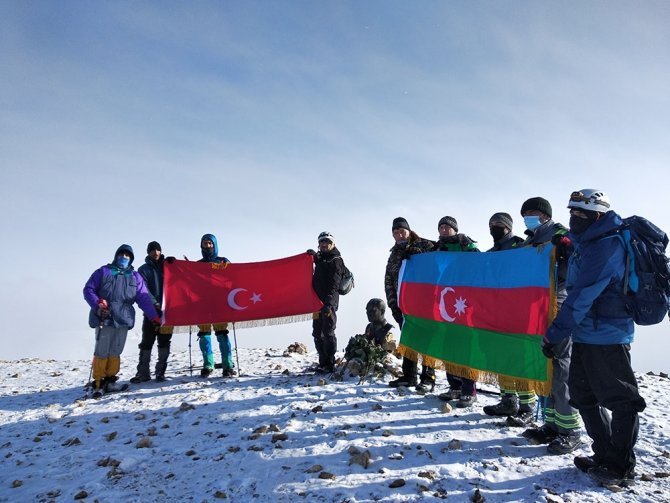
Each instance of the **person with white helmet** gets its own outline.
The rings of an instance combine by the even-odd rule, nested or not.
[[[544,338],[542,351],[548,356],[552,356],[556,347],[565,340],[572,338],[573,344],[569,376],[569,390],[572,404],[577,408],[592,440],[593,456],[578,456],[574,458],[575,465],[596,481],[605,485],[626,485],[633,479],[636,460],[634,449],[639,430],[638,413],[646,408],[645,400],[640,396],[636,379],[631,366],[630,347],[634,334],[634,321],[626,306],[624,290],[626,253],[622,240],[617,238],[616,232],[622,223],[621,217],[610,209],[610,199],[603,191],[592,189],[572,192],[568,205],[570,212],[570,236],[574,245],[574,252],[570,258],[566,283],[567,297]]]

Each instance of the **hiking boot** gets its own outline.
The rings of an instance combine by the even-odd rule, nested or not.
[[[548,444],[552,441],[558,436],[558,432],[549,426],[545,422],[545,424],[538,428],[530,428],[526,430],[521,435],[528,440],[530,444],[538,445],[541,444]]]
[[[200,373],[201,377],[207,377],[213,372],[213,368],[209,367],[203,367]]]
[[[457,402],[456,402],[455,406],[459,408],[466,408],[472,406],[477,400],[477,399],[476,395],[461,395]]]
[[[484,413],[491,416],[516,416],[519,411],[519,399],[515,396],[503,396],[500,402],[494,405],[488,405],[482,408]]]
[[[397,379],[388,382],[389,387],[413,387],[417,386],[416,378],[412,379],[408,378],[404,376],[402,376]]]
[[[165,382],[167,379],[164,374],[158,374],[155,376],[155,380],[158,382]],[[132,383],[132,378],[131,381]]]
[[[620,471],[603,465],[601,466],[597,466],[589,469],[587,473],[593,480],[604,486],[620,486],[625,487],[634,484],[634,478],[631,473],[630,475],[624,474]]]
[[[534,412],[530,409],[520,409],[515,416],[507,416],[506,423],[508,426],[519,427],[525,426],[531,422],[534,417]]]
[[[434,382],[419,382],[421,383],[417,384],[415,388],[417,392],[418,393],[423,395],[434,390],[434,386],[435,386]]]
[[[575,433],[565,434],[559,434],[547,445],[547,451],[551,454],[560,455],[569,453],[583,445],[580,435],[576,431]]]
[[[576,467],[583,472],[588,473],[589,469],[594,468],[600,465],[595,459],[594,456],[576,456],[573,460]]]
[[[332,374],[334,371],[334,366],[332,365],[322,365],[324,366],[318,366],[315,372],[322,375],[328,374]]]
[[[447,401],[456,400],[460,398],[462,393],[460,389],[450,388],[447,392],[439,394],[438,398],[443,401]]]
[[[223,377],[232,377],[236,376],[236,371],[232,368],[224,368],[222,372]]]
[[[114,380],[115,381],[107,381],[104,386],[105,393],[106,392],[117,392],[125,390],[127,388],[123,385],[119,384]]]
[[[150,376],[137,374],[136,376],[132,377],[129,381],[134,384],[150,381]]]

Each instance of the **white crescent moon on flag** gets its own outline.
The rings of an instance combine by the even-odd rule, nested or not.
[[[456,291],[450,287],[445,287],[440,294],[440,299],[439,308],[440,314],[444,320],[450,322],[454,322],[455,318],[449,315],[446,309],[444,298],[447,293]]]
[[[230,307],[236,310],[243,310],[247,308],[247,306],[241,306],[237,304],[235,300],[235,296],[240,292],[244,291],[244,292],[248,291],[244,288],[236,288],[232,290],[231,290],[228,295],[227,300]]]

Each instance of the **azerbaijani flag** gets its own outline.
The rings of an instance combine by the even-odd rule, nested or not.
[[[549,361],[541,352],[542,337],[555,314],[554,263],[553,246],[527,247],[500,252],[480,253],[435,252],[415,255],[404,262],[400,272],[398,297],[400,307],[405,315],[400,342],[399,353],[416,360],[420,354],[427,365],[444,369],[456,375],[492,382],[499,376],[505,376],[521,384],[517,389],[534,389],[542,395],[549,391],[551,370]]]
[[[171,326],[189,326],[201,324],[235,322],[237,327],[253,326],[310,319],[323,305],[312,288],[313,259],[307,252],[298,255],[271,261],[248,263],[210,263],[179,260],[164,264],[164,323]]]

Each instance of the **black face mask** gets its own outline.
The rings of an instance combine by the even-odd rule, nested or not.
[[[494,240],[496,242],[502,239],[505,235],[505,229],[506,228],[502,227],[495,226],[490,228],[490,233]]]
[[[597,221],[598,217],[598,213],[594,212],[588,212],[587,214],[588,218],[584,219],[574,215],[571,216],[569,222],[570,232],[577,235],[584,233],[591,225]]]

